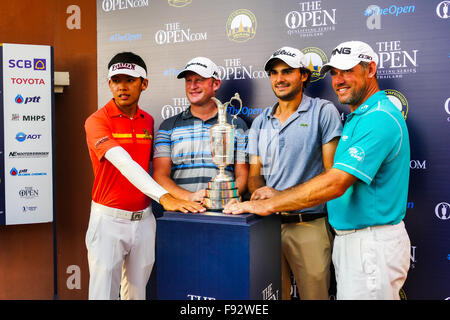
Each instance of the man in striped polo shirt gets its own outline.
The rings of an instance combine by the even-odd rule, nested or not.
[[[217,123],[218,117],[218,112],[216,104],[210,97],[214,97],[221,84],[218,72],[218,68],[210,59],[203,57],[196,57],[188,62],[184,69],[178,74],[177,78],[185,78],[185,93],[191,105],[183,112],[164,121],[160,126],[155,139],[155,151],[153,167],[153,176],[157,182],[172,194],[179,198],[186,200],[202,202],[204,197],[208,181],[217,174],[218,170],[212,159],[209,130],[211,126]],[[234,165],[226,167],[226,172],[230,175],[235,177],[240,196],[244,194],[247,189],[248,165],[245,151],[247,142],[247,126],[241,118],[232,119],[231,115],[227,113],[227,122],[232,123],[236,126],[235,131],[235,152]]]

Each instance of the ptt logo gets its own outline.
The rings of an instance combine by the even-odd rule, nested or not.
[[[42,98],[39,96],[29,97],[25,97],[25,98],[20,94],[18,94],[14,99],[17,104],[22,104],[35,103],[39,103],[39,100]]]
[[[36,58],[35,58],[31,60],[21,59],[10,59],[9,62],[9,68],[14,69],[14,68],[23,69],[31,69],[39,71],[45,71],[46,69],[46,59]]]
[[[28,134],[21,132],[20,132],[16,134],[15,139],[20,142],[24,142],[26,140],[38,140],[40,139],[42,135],[40,134]]]

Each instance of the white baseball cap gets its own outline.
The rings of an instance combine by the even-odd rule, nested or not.
[[[113,64],[109,69],[108,75],[108,79],[111,79],[112,76],[119,74],[124,74],[129,75],[133,77],[138,77],[147,78],[147,74],[146,70],[142,67],[136,64],[132,63],[118,62],[120,63]]]
[[[307,63],[305,55],[299,50],[295,48],[285,46],[275,51],[265,64],[264,71],[268,71],[271,66],[273,60],[278,59],[282,60],[292,68],[307,68]]]
[[[326,64],[321,68],[320,73],[322,75],[329,71],[331,67],[333,67],[342,70],[348,70],[354,67],[362,61],[367,62],[373,61],[378,65],[378,56],[374,51],[367,43],[359,41],[348,41],[340,44],[332,51],[330,62]]]
[[[216,64],[209,59],[205,57],[197,57],[190,60],[182,70],[178,73],[177,78],[179,79],[185,77],[185,72],[192,71],[205,78],[209,78],[213,77],[215,79],[219,79],[219,70]]]

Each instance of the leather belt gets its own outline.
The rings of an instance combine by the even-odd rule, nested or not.
[[[281,213],[281,222],[284,223],[298,223],[312,221],[319,218],[326,217],[327,213]]]
[[[130,211],[114,208],[109,207],[96,203],[92,201],[92,205],[91,203],[92,208],[97,210],[102,214],[104,214],[118,218],[124,219],[132,221],[138,221],[149,215],[150,215],[151,211],[150,207],[140,211]]]

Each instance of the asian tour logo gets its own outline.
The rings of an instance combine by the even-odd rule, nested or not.
[[[176,7],[183,7],[188,5],[192,3],[192,0],[168,0],[168,4],[171,6]]]
[[[356,146],[348,149],[348,152],[350,156],[354,158],[359,162],[365,161],[364,160],[365,156],[365,152],[364,151],[361,147]]]
[[[285,24],[288,29],[287,31],[288,35],[296,35],[302,37],[310,37],[323,36],[325,32],[335,31],[336,19],[336,9],[326,9],[322,8],[322,1],[310,1],[308,2],[302,2],[298,3],[299,7],[298,9],[288,12],[285,18]]]
[[[324,51],[319,48],[315,47],[308,47],[304,49],[303,48],[302,52],[305,56],[306,60],[308,63],[307,67],[311,72],[311,82],[314,82],[324,78],[326,74],[320,76],[320,71],[324,64],[328,63],[328,59]]]
[[[409,109],[408,101],[404,95],[400,92],[396,90],[392,89],[387,89],[385,90],[384,90],[388,98],[401,112],[406,120]]]
[[[233,12],[229,17],[226,24],[226,30],[229,40],[237,42],[245,42],[254,38],[256,34],[257,22],[255,15],[250,11],[246,9],[240,9]]]

